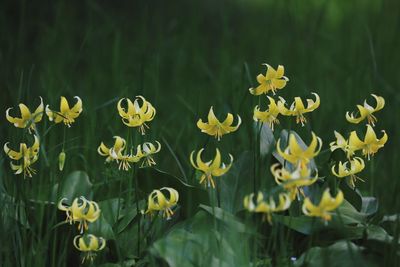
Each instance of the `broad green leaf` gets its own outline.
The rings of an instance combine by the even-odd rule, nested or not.
[[[61,183],[58,194],[58,199],[55,200],[57,203],[60,198],[66,198],[70,203],[75,198],[83,196],[91,200],[93,195],[92,188],[92,184],[86,172],[82,171],[74,171],[67,176]]]

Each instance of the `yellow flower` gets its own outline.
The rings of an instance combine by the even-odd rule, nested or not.
[[[309,186],[315,183],[318,179],[318,173],[316,173],[314,177],[311,177],[311,170],[306,167],[302,167],[299,165],[293,172],[289,171],[283,167],[280,167],[280,162],[272,165],[270,169],[275,179],[276,183],[283,186],[283,188],[289,192],[291,200],[293,200],[298,197],[300,192],[304,197],[304,193],[302,189],[303,186]]]
[[[324,192],[320,201],[318,205],[314,205],[309,198],[305,198],[302,208],[304,214],[308,216],[316,217],[320,217],[324,220],[327,221],[331,220],[331,212],[341,205],[344,199],[343,193],[339,189],[339,191],[334,199],[329,192],[329,188],[327,188]]]
[[[254,202],[254,193],[249,195],[244,198],[244,206],[248,211],[258,213],[263,213],[266,218],[271,225],[272,223],[272,219],[271,214],[277,212],[286,210],[290,207],[291,203],[290,196],[285,193],[279,193],[279,202],[277,206],[272,196],[269,198],[269,202],[264,200],[264,196],[262,192],[258,192],[256,202]]]
[[[228,172],[232,165],[233,161],[233,155],[229,154],[230,159],[230,163],[227,165],[224,163],[221,164],[221,155],[219,149],[216,149],[216,153],[215,157],[212,161],[202,162],[201,155],[204,149],[198,151],[195,164],[193,157],[195,151],[192,151],[190,158],[191,163],[194,168],[203,172],[202,176],[200,178],[200,184],[204,183],[204,185],[210,187],[210,184],[215,189],[215,183],[212,176],[218,177],[223,175]]]
[[[21,103],[20,102],[19,106],[21,117],[19,118],[10,116],[9,111],[14,108],[8,108],[6,111],[6,117],[8,121],[18,128],[24,128],[28,127],[29,134],[32,131],[30,130],[35,131],[35,124],[41,121],[43,116],[44,106],[43,101],[41,97],[39,97],[40,99],[40,103],[39,105],[33,113],[32,114],[30,110],[25,104]]]
[[[97,237],[91,234],[89,234],[85,236],[78,235],[73,239],[73,243],[76,249],[80,251],[85,253],[85,256],[83,257],[82,264],[85,260],[89,260],[92,262],[95,256],[96,256],[96,252],[100,251],[104,249],[106,245],[106,241],[105,239],[101,237]]]
[[[4,150],[5,152],[11,160],[22,161],[18,164],[10,163],[11,168],[15,174],[19,174],[23,173],[25,178],[26,176],[30,177],[37,172],[30,166],[38,160],[39,154],[38,156],[39,150],[39,138],[34,134],[34,142],[32,146],[28,148],[25,143],[21,143],[19,151],[14,151],[8,147],[9,142],[4,144]]]
[[[318,94],[314,93],[311,93],[316,96],[315,97],[315,101],[311,99],[306,99],[307,103],[307,107],[305,107],[304,103],[300,97],[295,97],[294,101],[288,110],[285,106],[286,102],[282,97],[278,97],[280,99],[277,104],[282,115],[291,116],[296,116],[296,123],[301,123],[303,127],[304,125],[307,121],[304,115],[306,113],[312,112],[313,111],[319,107],[320,103],[320,98]]]
[[[156,163],[153,158],[152,155],[158,153],[161,149],[161,145],[158,141],[154,141],[157,143],[157,149],[155,145],[149,142],[145,142],[142,146],[138,145],[137,150],[136,157],[140,159],[144,158],[143,163],[142,161],[141,167],[149,167],[153,165],[156,165]]]
[[[213,107],[211,107],[209,112],[208,115],[208,121],[209,122],[205,123],[200,118],[197,123],[198,128],[200,128],[202,132],[212,136],[215,136],[219,141],[221,137],[225,134],[236,131],[239,127],[241,123],[241,119],[239,115],[237,115],[238,119],[238,123],[236,126],[232,126],[234,118],[232,114],[228,112],[226,119],[221,123],[216,117],[213,111]]]
[[[275,96],[276,90],[284,88],[289,80],[288,78],[284,76],[284,67],[281,65],[278,66],[277,70],[273,69],[270,65],[266,64],[262,64],[268,67],[265,76],[261,74],[257,75],[257,80],[259,84],[256,88],[250,88],[249,90],[251,94],[256,95],[260,95],[264,93],[267,94],[270,90]]]
[[[118,136],[114,136],[115,141],[113,147],[109,148],[102,142],[98,148],[98,153],[102,156],[108,157],[106,159],[107,163],[115,160],[119,165],[119,169],[124,169],[122,170],[128,171],[130,167],[130,163],[135,163],[139,161],[142,157],[138,152],[135,156],[133,153],[129,154],[124,154],[124,151],[126,147],[126,140]]]
[[[300,164],[302,168],[308,164],[311,159],[318,155],[322,147],[322,140],[318,137],[312,131],[312,140],[309,146],[304,149],[300,146],[294,134],[290,134],[289,139],[289,144],[287,148],[282,152],[280,145],[281,139],[278,139],[277,144],[277,150],[280,156],[285,160],[295,165]],[[319,147],[317,150],[317,145]]]
[[[363,106],[359,105],[357,105],[357,107],[359,111],[359,117],[356,117],[352,111],[352,113],[346,112],[346,119],[351,123],[357,124],[364,120],[366,117],[369,124],[373,126],[374,126],[377,121],[377,118],[372,114],[382,109],[385,105],[385,101],[383,97],[375,95],[376,94],[370,94],[375,98],[376,102],[376,106],[375,108],[369,105],[365,99]]]
[[[56,123],[60,123],[62,122],[69,127],[70,127],[72,123],[74,123],[76,118],[79,116],[83,109],[82,108],[82,100],[77,96],[74,97],[77,101],[75,105],[71,108],[70,109],[69,104],[67,100],[64,96],[61,96],[60,107],[60,111],[56,111],[50,110],[49,105],[46,106],[46,113],[50,121],[54,121]]]
[[[144,213],[150,213],[151,216],[153,212],[160,212],[160,210],[163,214],[163,217],[166,217],[168,221],[174,213],[173,214],[172,208],[177,205],[177,203],[179,199],[179,194],[175,189],[167,187],[164,187],[158,190],[153,190],[148,197],[148,207],[146,212]],[[165,197],[167,196],[162,192],[168,192],[169,197]]]
[[[277,118],[280,113],[280,111],[274,99],[268,96],[267,96],[270,102],[268,106],[268,109],[264,111],[260,111],[260,110],[257,104],[254,109],[254,113],[253,118],[255,121],[260,121],[263,123],[268,123],[268,124],[272,131],[274,130],[274,124],[279,124],[279,120]]]
[[[88,230],[88,222],[92,223],[98,219],[100,215],[101,210],[96,202],[87,200],[85,197],[81,196],[80,198],[75,198],[71,206],[66,206],[62,203],[68,199],[66,198],[61,199],[58,204],[58,209],[66,212],[67,217],[66,220],[71,224],[77,222],[79,223],[78,228],[83,234],[83,230]]]
[[[367,124],[367,130],[364,139],[364,141],[361,141],[357,135],[356,131],[352,131],[350,134],[349,141],[349,145],[354,151],[357,150],[362,150],[363,155],[367,157],[369,161],[371,155],[373,156],[378,150],[384,146],[388,139],[387,133],[383,130],[382,129],[383,135],[379,140],[376,135],[376,134],[371,125]]]
[[[355,175],[356,174],[360,172],[365,168],[365,164],[363,159],[359,157],[355,157],[355,158],[350,160],[343,163],[340,160],[338,165],[337,166],[337,170],[339,171],[334,170],[336,169],[336,165],[332,166],[331,170],[334,175],[339,178],[350,177],[350,183],[354,189],[356,180],[358,179],[363,181],[362,179]]]
[[[120,99],[117,105],[117,107],[119,114],[122,118],[122,122],[129,127],[138,127],[142,135],[146,134],[145,133],[145,128],[149,128],[146,123],[152,121],[156,114],[156,110],[155,109],[150,102],[146,101],[144,97],[140,96],[136,96],[134,103],[128,98],[124,98]],[[124,99],[126,99],[127,103],[127,108],[122,108],[121,104]],[[141,106],[139,103],[139,98],[143,104]]]

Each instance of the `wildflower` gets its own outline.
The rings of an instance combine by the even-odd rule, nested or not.
[[[322,140],[318,137],[312,131],[312,140],[309,146],[303,149],[299,144],[294,134],[290,134],[289,139],[289,145],[283,152],[280,145],[281,139],[278,139],[277,144],[277,150],[280,156],[285,160],[295,165],[300,164],[303,168],[308,164],[311,159],[318,155],[322,147]],[[317,145],[319,147],[317,150]]]
[[[375,108],[369,105],[365,99],[363,106],[359,105],[357,105],[357,107],[359,111],[359,117],[356,117],[352,111],[352,113],[346,112],[346,119],[351,123],[357,124],[364,120],[366,117],[369,124],[373,126],[374,126],[377,121],[377,118],[372,114],[382,109],[385,105],[385,101],[383,97],[375,95],[376,94],[370,94],[375,98],[376,102],[376,106]]]
[[[348,143],[348,140],[343,137],[339,132],[335,131],[334,132],[336,139],[337,140],[332,142],[328,145],[330,145],[330,149],[332,152],[338,149],[340,149],[344,151],[346,153],[347,157],[348,158],[349,158],[354,155],[355,152],[354,147],[350,147]]]
[[[157,149],[155,145],[149,142],[145,142],[142,146],[138,145],[137,150],[136,157],[142,159],[140,158],[144,158],[143,163],[142,161],[141,167],[151,167],[152,165],[156,165],[156,163],[153,158],[152,155],[159,152],[161,149],[161,144],[157,141],[156,140],[157,145]]]
[[[72,123],[74,123],[76,118],[80,115],[83,109],[82,108],[82,100],[77,96],[74,97],[77,101],[75,105],[71,108],[70,109],[69,104],[67,100],[64,96],[61,96],[60,107],[60,111],[56,111],[50,110],[49,105],[46,106],[46,113],[50,121],[54,121],[56,124],[62,122],[69,127],[70,127]]]
[[[331,170],[334,175],[339,178],[350,177],[350,181],[349,181],[352,187],[355,188],[355,183],[357,179],[363,181],[362,179],[355,175],[356,174],[362,171],[365,167],[364,161],[363,159],[359,157],[355,157],[355,158],[350,160],[343,163],[340,160],[336,169],[336,165],[332,166]],[[337,169],[338,171],[334,170]]]
[[[104,249],[106,245],[106,241],[105,239],[101,237],[97,237],[91,234],[89,234],[85,236],[78,235],[73,239],[73,243],[76,249],[80,251],[85,253],[85,254],[82,260],[82,264],[86,260],[90,260],[92,263],[96,255],[96,252],[100,251]]]
[[[230,163],[227,165],[224,163],[221,164],[221,155],[219,149],[216,149],[216,153],[215,157],[212,161],[202,162],[201,155],[204,149],[198,151],[195,164],[193,157],[195,151],[192,151],[190,158],[191,163],[194,168],[203,172],[202,176],[200,178],[200,184],[204,183],[204,185],[210,187],[210,184],[215,189],[215,183],[212,176],[219,177],[223,175],[228,172],[232,165],[233,161],[233,155],[229,154],[230,159]]]
[[[209,122],[205,123],[200,118],[197,123],[198,128],[200,128],[202,132],[212,136],[214,136],[219,139],[217,140],[219,141],[221,137],[225,134],[236,131],[239,127],[241,123],[241,119],[239,115],[237,115],[238,119],[238,123],[236,126],[232,126],[233,122],[233,115],[230,113],[228,113],[226,119],[221,123],[216,117],[213,111],[213,107],[211,107],[209,112],[208,115],[208,121]]]
[[[153,190],[148,197],[148,207],[146,212],[144,213],[149,213],[151,214],[156,211],[159,212],[160,210],[163,214],[163,217],[166,217],[168,221],[174,213],[173,214],[172,208],[177,205],[177,203],[179,199],[179,194],[175,189],[167,187],[164,187],[158,190]],[[167,198],[166,195],[162,192],[168,192]]]
[[[32,146],[28,147],[25,143],[21,143],[19,151],[14,151],[8,147],[9,142],[4,144],[4,150],[5,152],[11,160],[22,161],[18,164],[10,163],[11,168],[16,175],[23,173],[24,177],[28,176],[29,177],[33,177],[31,176],[37,172],[31,167],[38,159],[39,147],[39,138],[34,134],[34,142]]]
[[[96,202],[87,200],[85,197],[82,196],[78,198],[75,198],[71,206],[66,206],[62,203],[68,199],[66,198],[61,199],[58,204],[58,209],[66,212],[67,217],[66,219],[70,224],[78,222],[78,229],[82,234],[84,230],[88,230],[88,223],[92,223],[98,219],[100,215],[101,210]]]
[[[156,114],[156,110],[155,109],[150,102],[146,101],[145,97],[137,96],[133,103],[129,98],[122,98],[118,103],[117,107],[119,114],[122,118],[122,122],[129,127],[139,127],[139,130],[143,136],[145,133],[145,129],[150,127],[145,123],[152,121]],[[121,104],[124,99],[126,99],[127,103],[127,108],[122,108]],[[139,103],[139,98],[143,104],[141,106]]]
[[[339,189],[339,191],[334,199],[329,192],[329,188],[327,188],[324,192],[320,201],[318,205],[314,205],[309,198],[305,198],[302,208],[304,214],[308,216],[317,217],[321,217],[324,221],[328,221],[331,220],[331,211],[335,210],[336,208],[340,206],[344,199],[343,193]]]
[[[388,137],[385,131],[383,130],[382,129],[383,135],[379,140],[376,135],[376,134],[371,125],[367,124],[367,130],[364,139],[364,141],[361,141],[357,135],[356,131],[352,131],[350,134],[349,141],[349,146],[354,150],[362,150],[363,155],[367,157],[369,161],[371,154],[372,156],[381,148],[382,148],[387,141]]]
[[[65,154],[64,149],[59,155],[58,159],[59,161],[59,170],[62,171],[64,167],[66,156],[66,152]]]
[[[306,99],[307,103],[307,107],[305,107],[303,102],[301,98],[299,97],[295,97],[294,100],[289,109],[285,108],[286,101],[281,97],[278,98],[280,99],[277,104],[280,110],[282,115],[291,116],[296,116],[296,123],[301,123],[303,127],[304,125],[307,121],[307,120],[304,115],[306,113],[312,112],[313,111],[319,107],[320,103],[320,98],[318,94],[314,93],[311,93],[316,96],[315,97],[315,101],[311,99]]]
[[[254,193],[249,195],[244,198],[244,206],[248,211],[258,213],[263,213],[265,218],[267,219],[270,224],[272,224],[272,218],[271,214],[277,212],[286,210],[290,207],[291,203],[290,196],[285,193],[279,193],[279,198],[278,206],[273,198],[274,197],[270,197],[268,202],[264,200],[264,196],[262,192],[258,192],[256,202],[254,202]]]
[[[257,80],[259,84],[256,88],[250,88],[249,90],[251,94],[256,95],[267,94],[270,90],[275,96],[276,90],[284,88],[289,80],[288,78],[284,76],[284,66],[280,65],[278,66],[277,70],[273,69],[270,65],[266,64],[262,64],[267,67],[267,70],[265,76],[261,74],[257,75]]]
[[[107,157],[106,160],[107,163],[115,160],[119,165],[119,169],[124,169],[122,170],[128,171],[130,167],[130,163],[135,163],[139,161],[142,157],[138,152],[135,156],[133,153],[129,154],[125,154],[124,151],[126,147],[126,140],[118,136],[114,136],[115,141],[113,147],[109,148],[102,142],[101,143],[97,150],[100,155],[103,156]]]
[[[276,183],[283,186],[283,188],[289,192],[291,200],[293,200],[301,193],[304,197],[304,193],[302,187],[305,186],[309,186],[313,184],[317,181],[318,177],[318,173],[313,177],[311,177],[311,169],[304,167],[298,166],[293,172],[289,171],[283,167],[278,163],[272,165],[270,169],[275,179]]]
[[[32,114],[30,110],[25,104],[21,103],[19,105],[20,112],[21,116],[20,118],[16,117],[12,117],[9,113],[10,110],[13,109],[12,107],[7,109],[6,112],[6,117],[8,121],[18,128],[24,128],[28,127],[29,134],[31,131],[35,131],[35,129],[36,123],[40,122],[42,120],[44,108],[43,100],[40,96],[40,104]]]
[[[274,99],[268,96],[267,96],[270,102],[268,106],[268,109],[264,111],[260,111],[260,110],[257,104],[254,109],[254,113],[253,118],[256,122],[258,120],[264,123],[268,123],[268,124],[272,131],[274,130],[274,124],[279,124],[279,120],[277,118],[280,113],[280,111]]]

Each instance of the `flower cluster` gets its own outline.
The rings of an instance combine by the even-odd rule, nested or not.
[[[135,152],[132,146],[127,153],[126,148],[126,140],[119,136],[114,136],[115,141],[113,147],[107,147],[102,141],[97,150],[100,155],[106,157],[106,163],[115,161],[118,165],[120,170],[128,171],[131,167],[131,163],[136,163],[142,160],[141,167],[157,165],[152,156],[161,150],[161,145],[157,140],[156,142],[157,148],[153,143],[147,142],[137,146]],[[151,121],[155,117],[156,111],[152,104],[143,97],[141,96],[137,96],[133,103],[129,98],[124,98],[118,101],[117,109],[122,119],[123,123],[129,127],[138,127],[143,136],[145,133],[145,129],[150,127],[145,123]],[[127,103],[127,108],[123,108],[121,104],[124,99]],[[139,99],[142,103],[142,105],[139,104]]]
[[[86,234],[89,229],[89,223],[93,223],[99,219],[101,212],[99,206],[96,202],[88,200],[83,196],[82,196],[73,200],[71,205],[66,205],[65,202],[69,200],[66,198],[61,199],[58,204],[58,209],[66,212],[66,221],[71,224],[78,223],[78,230],[80,231],[80,235],[75,236],[73,243],[76,249],[84,253],[82,261],[83,262],[88,259],[93,260],[97,252],[105,248],[106,243],[105,239],[101,237],[97,237],[92,234]]]
[[[347,112],[345,117],[349,123],[357,124],[366,119],[368,123],[366,126],[367,128],[363,141],[359,138],[357,132],[353,130],[347,139],[341,134],[338,132],[334,132],[336,139],[337,140],[330,143],[330,148],[332,152],[338,149],[342,150],[346,156],[346,160],[344,163],[341,161],[331,167],[332,174],[339,178],[347,178],[347,181],[351,187],[355,188],[355,184],[357,180],[364,181],[356,175],[362,171],[365,167],[365,163],[362,158],[356,156],[356,151],[361,151],[363,156],[367,158],[368,160],[384,146],[388,139],[386,132],[383,129],[381,138],[378,138],[373,128],[378,119],[372,114],[384,108],[385,102],[383,97],[372,94],[372,96],[376,101],[376,107],[371,107],[365,99],[363,106],[357,105],[359,112],[359,118],[356,114]]]
[[[298,137],[293,133],[289,133],[287,141],[283,141],[279,138],[276,145],[277,154],[281,159],[281,163],[276,163],[272,165],[270,169],[276,183],[281,186],[285,193],[279,193],[279,202],[278,206],[271,195],[268,201],[264,199],[263,193],[259,192],[257,195],[256,202],[253,201],[254,193],[244,198],[244,207],[251,212],[263,213],[270,224],[271,222],[271,213],[283,211],[289,208],[293,200],[303,198],[303,211],[306,216],[317,216],[322,218],[327,221],[331,219],[330,212],[338,207],[343,202],[343,195],[340,190],[335,199],[330,196],[329,191],[325,191],[319,204],[315,206],[304,192],[303,188],[312,185],[319,179],[317,170],[312,163],[314,158],[318,155],[322,147],[322,140],[312,131],[312,140],[308,146],[300,142]],[[305,114],[311,112],[318,108],[320,104],[320,98],[318,94],[312,93],[316,99],[307,99],[305,105],[300,97],[295,97],[293,103],[287,107],[285,99],[279,95],[277,102],[272,96],[267,96],[268,102],[266,111],[262,111],[258,105],[254,108],[253,117],[255,121],[259,121],[268,124],[272,131],[274,130],[274,125],[279,123],[278,116],[295,116],[297,125],[300,122],[303,127],[307,121]],[[289,80],[284,74],[284,67],[280,64],[276,70],[269,65],[265,64],[267,67],[267,72],[265,76],[261,74],[257,76],[257,81],[261,84],[256,88],[249,88],[250,93],[257,96],[271,92],[275,95],[278,89],[283,89]],[[287,143],[282,149],[283,142]]]
[[[219,177],[227,173],[231,167],[233,162],[233,156],[229,153],[230,161],[229,165],[222,163],[221,154],[218,148],[216,148],[216,153],[214,159],[209,161],[204,162],[201,157],[204,147],[197,152],[196,161],[192,158],[195,152],[193,150],[190,156],[190,161],[193,167],[201,173],[199,181],[200,184],[204,184],[206,187],[210,187],[215,188],[216,186],[213,177]],[[211,136],[215,136],[220,142],[222,136],[229,133],[237,131],[241,123],[241,119],[239,115],[237,115],[237,122],[236,126],[233,126],[234,116],[230,113],[227,114],[225,119],[222,123],[215,115],[213,109],[213,107],[211,107],[208,114],[208,122],[204,122],[200,119],[198,120],[197,125],[201,132],[205,133]]]
[[[26,177],[31,177],[37,172],[32,166],[39,158],[40,139],[37,133],[37,124],[42,120],[44,112],[44,105],[42,97],[40,97],[40,103],[33,113],[25,104],[21,103],[18,105],[20,111],[21,117],[14,117],[9,113],[13,108],[11,107],[6,110],[6,119],[16,127],[19,128],[27,129],[30,134],[33,134],[34,140],[33,146],[29,147],[24,143],[20,143],[18,151],[13,150],[8,147],[9,142],[5,143],[4,150],[8,157],[12,160],[19,162],[19,163],[10,162],[10,165],[15,174],[22,174]],[[69,128],[82,111],[82,102],[80,98],[76,96],[77,102],[72,108],[69,108],[68,100],[62,96],[60,106],[60,112],[53,111],[49,109],[48,104],[46,107],[46,113],[50,121],[54,121],[56,123],[64,122]],[[60,172],[63,168],[65,160],[65,154],[63,150],[59,158],[63,160],[62,165],[60,159]]]

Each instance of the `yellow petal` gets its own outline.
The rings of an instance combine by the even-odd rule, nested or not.
[[[62,114],[69,112],[70,110],[68,102],[64,96],[61,96],[60,109],[61,113],[64,113]]]

